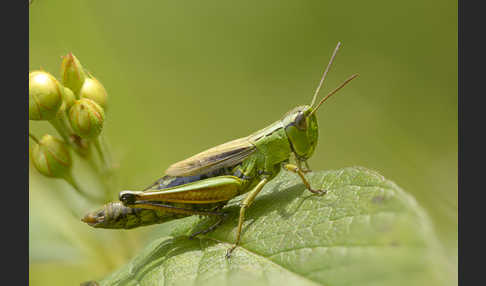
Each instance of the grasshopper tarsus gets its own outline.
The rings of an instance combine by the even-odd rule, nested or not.
[[[314,189],[310,189],[308,190],[315,194],[321,196],[327,194],[327,190],[323,189],[313,190]]]
[[[227,249],[225,256],[226,259],[230,259],[231,257],[231,255],[234,250],[235,248],[236,250],[237,245],[233,245],[231,248]]]
[[[308,163],[308,161],[304,161],[304,163],[305,167],[303,171],[305,172],[303,173],[308,173],[312,172],[312,171]]]

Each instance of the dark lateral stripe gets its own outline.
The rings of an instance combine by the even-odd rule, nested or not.
[[[285,127],[279,127],[275,129],[271,132],[266,134],[262,134],[262,136],[255,138],[254,141],[257,141],[263,138],[264,137],[270,136],[274,133],[284,128]]]
[[[201,211],[194,209],[185,208],[177,207],[170,205],[163,204],[159,202],[151,201],[138,201],[133,204],[142,204],[155,206],[163,208],[170,210],[172,210],[175,212],[177,211],[190,214],[209,215],[216,215],[220,216],[224,213],[219,212],[205,211]]]
[[[225,152],[215,156],[211,157],[210,157],[208,161],[210,162],[214,160],[215,161],[220,161],[232,156],[238,154],[247,149],[248,149],[248,147],[244,147],[244,148],[237,149]]]

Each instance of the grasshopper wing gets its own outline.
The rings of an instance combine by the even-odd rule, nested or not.
[[[165,172],[167,175],[174,176],[189,176],[208,173],[224,167],[231,167],[236,165],[242,161],[256,150],[256,147],[250,142],[248,137],[244,137],[217,146],[197,154],[189,158],[171,165]]]

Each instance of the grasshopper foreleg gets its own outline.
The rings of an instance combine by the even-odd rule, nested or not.
[[[321,195],[322,195],[328,192],[325,190],[316,190],[311,187],[309,182],[305,177],[304,173],[299,167],[292,164],[286,163],[282,165],[284,169],[285,169],[292,172],[298,174],[301,179],[308,190],[313,193]]]
[[[303,173],[307,173],[312,172],[312,171],[309,166],[308,162],[304,159],[298,158],[296,154],[296,164],[299,170],[300,169]]]
[[[238,245],[240,240],[242,228],[245,216],[245,212],[247,208],[251,205],[255,198],[269,180],[268,178],[263,178],[254,188],[245,198],[241,204],[240,208],[239,223],[238,221],[237,235],[236,240],[232,247],[227,250],[226,254],[226,258],[230,258],[231,254]]]
[[[307,173],[312,172],[308,163],[308,161],[304,161],[302,162],[303,166],[297,166],[303,171],[301,172]]]

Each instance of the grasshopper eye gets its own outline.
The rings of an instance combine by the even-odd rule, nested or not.
[[[306,116],[305,116],[303,112],[300,112],[296,117],[294,123],[295,121],[295,126],[300,130],[306,130],[307,128]]]

